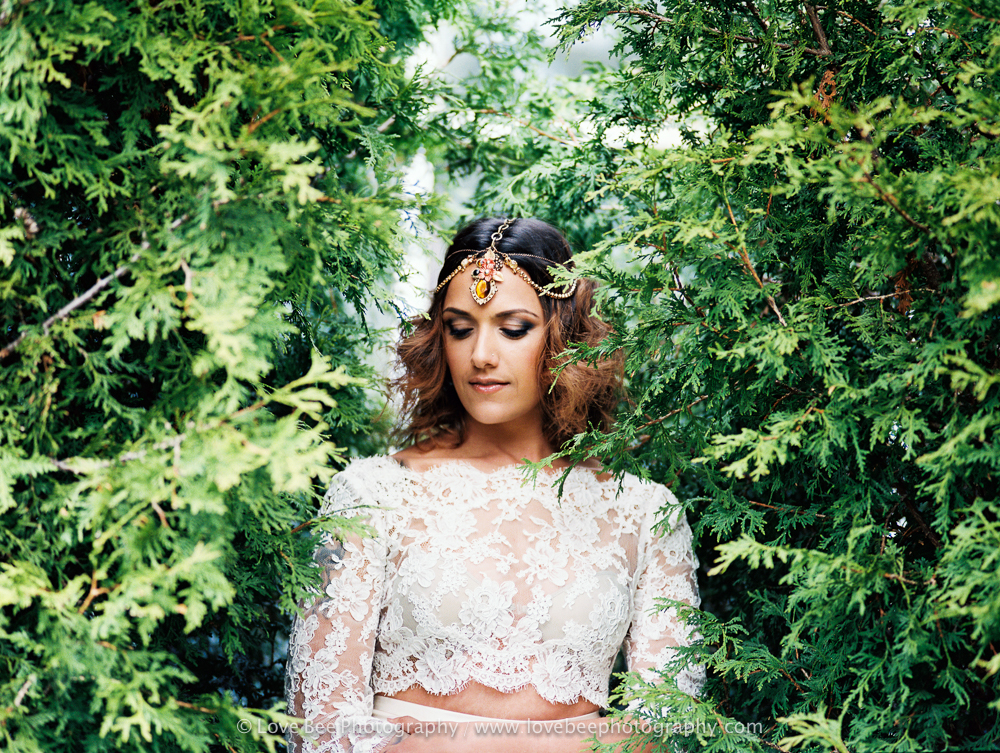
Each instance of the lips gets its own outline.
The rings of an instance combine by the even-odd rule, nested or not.
[[[486,379],[482,380],[473,380],[469,382],[470,386],[477,392],[481,394],[491,394],[496,392],[505,387],[508,383],[496,380],[491,380]]]

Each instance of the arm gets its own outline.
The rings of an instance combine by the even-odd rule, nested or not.
[[[658,485],[656,494],[651,501],[646,528],[647,539],[641,549],[632,624],[626,637],[624,646],[628,669],[636,672],[647,681],[656,680],[655,670],[664,667],[676,654],[676,647],[689,645],[694,637],[687,626],[679,622],[676,608],[659,609],[654,601],[658,598],[668,598],[698,607],[700,603],[696,574],[698,561],[693,551],[692,533],[682,509],[673,494],[664,487]],[[705,681],[704,667],[682,669],[675,677],[679,690],[693,696],[698,696]],[[668,513],[664,533],[654,531],[655,519],[663,507]]]
[[[321,591],[313,601],[304,605],[302,613],[294,622],[289,641],[286,689],[289,714],[306,720],[301,729],[291,729],[289,736],[290,750],[296,753],[373,753],[399,737],[398,729],[371,718],[373,695],[369,682],[385,577],[387,546],[379,510],[359,510],[358,505],[370,502],[347,470],[336,477],[321,511],[323,515],[350,515],[369,514],[368,521],[376,530],[376,537],[345,536],[339,541],[325,534],[316,549],[315,560],[323,570]]]

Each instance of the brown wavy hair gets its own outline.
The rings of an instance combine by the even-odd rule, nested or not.
[[[607,432],[612,427],[614,411],[623,394],[623,358],[619,352],[603,360],[572,363],[563,353],[571,342],[595,347],[610,333],[610,327],[592,314],[594,282],[580,278],[574,295],[566,299],[539,296],[545,320],[545,342],[537,377],[542,388],[543,432],[553,448],[560,448],[575,435],[592,428]],[[444,352],[443,307],[447,286],[433,296],[427,315],[411,319],[411,330],[397,346],[397,366],[401,375],[390,384],[402,394],[403,411],[397,437],[406,443],[458,446],[465,440],[466,414],[451,380]],[[516,260],[536,284],[546,286],[553,282],[551,268],[558,265],[573,270],[572,251],[564,236],[554,227],[537,219],[514,219],[495,248]],[[503,219],[483,217],[460,230],[447,250],[438,278],[438,285],[473,251],[486,249]]]

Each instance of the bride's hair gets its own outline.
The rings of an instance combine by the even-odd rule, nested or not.
[[[609,333],[611,328],[591,313],[595,283],[580,278],[574,294],[567,299],[539,296],[545,319],[545,343],[538,373],[543,409],[543,432],[554,448],[559,448],[576,434],[592,428],[608,431],[613,421],[613,413],[622,395],[623,359],[619,351],[597,362],[568,363],[568,358],[559,356],[571,342],[597,346]],[[465,438],[465,412],[449,376],[444,350],[443,307],[447,286],[434,294],[427,315],[411,319],[411,330],[397,346],[397,363],[400,375],[390,385],[401,393],[404,402],[398,438],[408,442],[459,445]],[[535,283],[546,287],[553,282],[549,269],[556,264],[573,271],[572,250],[563,235],[551,225],[536,219],[515,219],[504,232],[495,249],[516,257],[516,261]],[[473,222],[455,235],[437,279],[439,285],[472,252],[486,249],[503,219],[485,218]]]

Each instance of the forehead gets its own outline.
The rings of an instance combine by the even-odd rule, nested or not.
[[[448,285],[444,301],[444,307],[462,310],[477,318],[481,315],[487,317],[511,310],[525,310],[535,314],[539,317],[543,317],[543,309],[538,295],[525,281],[506,266],[501,268],[504,281],[497,283],[497,292],[491,300],[482,306],[473,299],[471,289],[473,282],[472,271],[475,266],[471,266],[462,273],[454,277]]]

